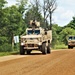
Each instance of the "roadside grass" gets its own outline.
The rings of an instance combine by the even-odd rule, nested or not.
[[[5,56],[11,55],[15,55],[19,54],[19,51],[15,51],[11,52],[0,52],[0,57]],[[53,50],[57,49],[55,50],[60,49],[58,50],[63,49],[67,49],[68,48],[67,45],[62,44],[58,45],[55,45],[55,47],[51,49]]]
[[[54,49],[67,49],[69,47],[67,45],[61,44],[59,45],[55,45]]]
[[[20,53],[17,51],[13,51],[15,52],[0,52],[0,57],[3,56],[14,55],[16,55]]]

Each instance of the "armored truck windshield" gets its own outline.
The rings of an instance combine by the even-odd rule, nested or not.
[[[69,36],[68,40],[75,40],[75,36]]]
[[[28,35],[33,34],[38,34],[36,35],[40,34],[40,30],[27,30],[27,33]]]
[[[68,39],[68,40],[72,40],[72,36],[71,35]]]
[[[74,39],[75,41],[75,37],[74,35]]]

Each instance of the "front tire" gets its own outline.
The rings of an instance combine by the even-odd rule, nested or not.
[[[24,55],[25,53],[24,46],[20,46],[20,55]]]
[[[43,43],[42,46],[42,54],[47,54],[47,50],[46,43]]]
[[[68,49],[70,49],[70,46],[68,44]]]

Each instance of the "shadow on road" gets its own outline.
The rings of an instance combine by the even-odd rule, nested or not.
[[[45,55],[38,51],[34,51],[29,54],[25,53],[24,55]],[[20,55],[20,52],[14,52],[12,53],[10,54],[12,55]]]
[[[42,55],[42,53],[31,53],[31,54],[29,54],[29,55]],[[28,54],[27,55],[28,55]]]

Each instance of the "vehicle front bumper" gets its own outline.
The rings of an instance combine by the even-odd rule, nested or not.
[[[70,46],[75,47],[75,42],[71,43],[73,42],[67,44]]]
[[[23,44],[22,47],[23,45],[24,49],[29,49],[27,50],[31,49],[35,50],[36,49],[40,49],[41,48],[41,44]]]

